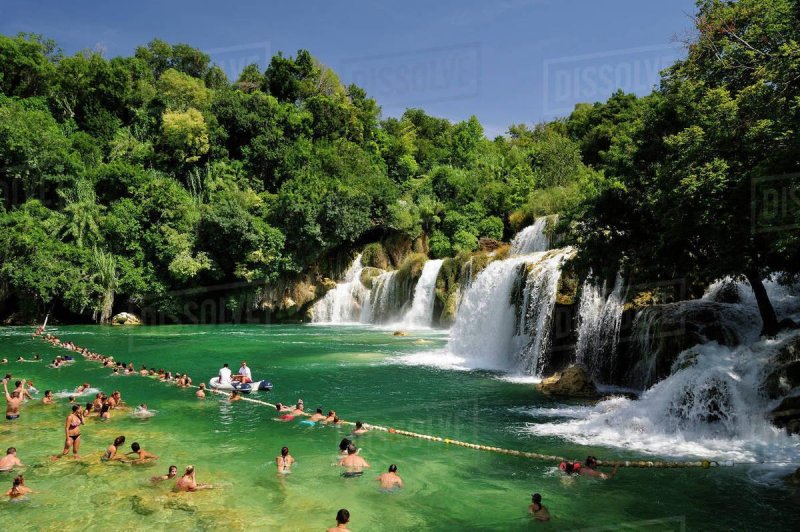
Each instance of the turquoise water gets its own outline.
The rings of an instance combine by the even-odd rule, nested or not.
[[[34,380],[38,390],[70,390],[84,381],[109,393],[118,389],[129,406],[146,402],[158,415],[143,421],[121,411],[105,424],[92,418],[82,430],[81,460],[49,460],[63,448],[63,424],[69,409],[64,398],[56,405],[26,404],[20,421],[0,423],[0,447],[16,446],[25,465],[27,484],[37,492],[27,500],[0,504],[0,524],[40,530],[189,528],[196,529],[320,530],[333,525],[338,508],[351,510],[351,530],[421,530],[632,529],[636,530],[727,529],[770,530],[795,528],[800,522],[796,494],[778,485],[759,482],[763,469],[741,466],[708,470],[622,470],[614,480],[564,479],[553,464],[376,432],[358,438],[363,456],[374,468],[362,478],[343,479],[336,464],[338,443],[351,429],[276,422],[274,410],[245,401],[231,404],[216,396],[198,401],[193,392],[137,376],[113,376],[98,364],[82,360],[61,369],[47,369],[44,363],[15,363],[16,357],[39,353],[48,361],[64,351],[30,338],[30,328],[0,328],[0,355],[12,361],[0,370]],[[531,384],[510,383],[489,372],[448,370],[408,364],[404,356],[444,346],[445,336],[437,331],[396,338],[388,331],[364,327],[286,326],[173,326],[124,328],[73,326],[48,329],[62,338],[123,361],[188,373],[198,383],[209,379],[225,361],[235,369],[246,359],[255,377],[273,380],[274,391],[257,394],[266,401],[292,403],[301,397],[308,408],[334,409],[343,418],[484,444],[582,458],[591,453],[601,458],[643,458],[638,454],[617,449],[578,446],[556,438],[536,437],[525,431],[526,423],[552,421],[533,417],[526,409],[564,405],[538,395]],[[101,464],[98,456],[120,433],[161,457],[155,465]],[[172,493],[170,484],[151,485],[150,476],[164,473],[170,464],[196,466],[198,482],[212,482],[217,489],[187,494]],[[407,487],[396,493],[382,493],[373,479],[394,462]],[[526,513],[532,490],[542,493],[554,519],[548,523],[532,523]],[[290,475],[277,476],[274,459],[285,444],[298,462]],[[10,487],[12,475],[0,474],[3,491]]]

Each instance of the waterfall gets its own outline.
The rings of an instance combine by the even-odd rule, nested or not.
[[[527,424],[527,430],[534,434],[561,437],[581,445],[622,447],[656,455],[701,457],[707,459],[751,460],[758,459],[796,461],[799,440],[786,435],[783,430],[773,427],[764,416],[772,405],[760,392],[762,380],[774,357],[790,342],[797,342],[799,331],[790,331],[776,338],[756,341],[750,345],[723,346],[713,342],[693,347],[681,353],[673,368],[672,375],[652,386],[637,401],[618,397],[600,403],[582,414],[582,419]]]
[[[344,323],[361,321],[362,307],[369,301],[369,292],[360,281],[360,277],[363,267],[361,261],[361,254],[359,254],[345,272],[344,277],[336,286],[327,292],[323,298],[312,306],[312,321],[316,323]]]
[[[403,325],[408,327],[421,326],[429,327],[432,323],[433,317],[436,282],[438,274],[444,260],[429,260],[425,264],[415,288],[411,308],[405,316],[403,320]]]
[[[621,275],[617,274],[615,284],[610,294],[607,294],[605,282],[600,286],[592,277],[590,273],[582,287],[578,312],[577,328],[576,361],[586,366],[594,378],[599,379],[606,378],[613,374],[622,316],[624,296],[624,282]]]
[[[529,375],[537,375],[549,345],[551,323],[561,266],[565,259],[572,254],[571,248],[546,252],[538,252],[491,262],[484,270],[479,273],[462,298],[450,336],[448,348],[451,353],[464,359],[469,366],[478,368],[515,371]]]
[[[381,274],[373,279],[372,289],[369,293],[369,299],[368,312],[362,316],[362,322],[371,323],[385,323],[391,321],[397,314],[398,308],[402,308],[405,302],[398,300],[398,293],[396,279],[397,271],[389,271]]]
[[[534,224],[525,228],[516,235],[512,241],[511,246],[511,253],[514,255],[522,255],[549,250],[550,242],[550,237],[546,233],[548,223],[554,224],[558,219],[554,216],[550,217],[541,217],[535,220]]]

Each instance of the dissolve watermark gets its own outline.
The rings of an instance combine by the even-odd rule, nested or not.
[[[751,179],[751,230],[752,234],[786,231],[800,229],[800,173],[761,177]]]
[[[257,64],[261,72],[265,71],[271,59],[271,45],[270,41],[262,41],[227,47],[217,48],[204,50],[204,52],[210,56],[212,63],[220,67],[224,72],[230,82],[235,82],[243,69],[250,64]]]
[[[479,44],[471,43],[446,47],[417,50],[399,53],[346,59],[340,63],[340,72],[343,80],[347,83],[353,83],[366,90],[367,94],[378,101],[381,105],[398,105],[407,106],[440,101],[469,98],[477,96],[480,90],[481,57]]]
[[[543,62],[543,111],[546,116],[569,114],[576,103],[591,103],[604,100],[617,90],[638,94],[649,93],[660,82],[660,71],[671,65],[682,55],[682,46],[676,44],[639,47],[549,59]]]

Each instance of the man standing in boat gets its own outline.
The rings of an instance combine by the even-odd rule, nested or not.
[[[233,380],[243,383],[248,383],[252,382],[251,369],[247,366],[246,361],[242,361],[241,366],[239,370],[237,375],[233,376]]]

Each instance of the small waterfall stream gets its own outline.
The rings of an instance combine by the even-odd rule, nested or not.
[[[622,276],[618,273],[613,289],[608,294],[605,283],[599,285],[592,277],[590,273],[582,287],[578,312],[578,326],[576,352],[576,362],[585,365],[593,377],[601,380],[613,371],[620,330],[624,298],[624,282]]]
[[[444,260],[428,260],[424,266],[420,277],[415,288],[411,308],[405,316],[403,320],[403,326],[408,327],[422,326],[427,328],[431,325],[433,320],[434,302],[437,276]]]
[[[369,299],[369,292],[360,281],[360,276],[363,269],[361,258],[361,254],[359,254],[345,272],[343,280],[325,294],[321,300],[314,304],[312,312],[312,321],[316,323],[344,323],[361,321],[362,307]]]

